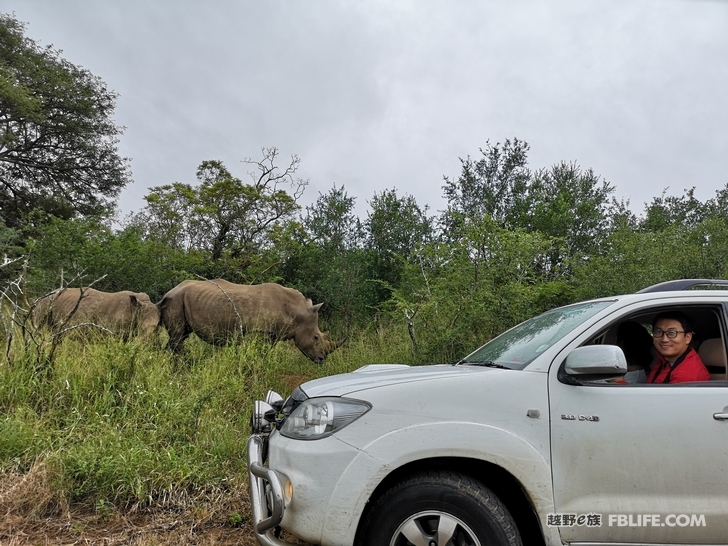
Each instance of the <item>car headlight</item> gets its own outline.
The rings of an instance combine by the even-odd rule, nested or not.
[[[311,398],[300,404],[285,420],[280,430],[281,435],[294,439],[314,440],[326,437],[346,426],[371,409],[371,405],[364,401],[334,397]]]

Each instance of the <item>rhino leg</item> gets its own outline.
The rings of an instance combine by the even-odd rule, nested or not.
[[[168,333],[169,338],[167,343],[166,348],[176,353],[180,353],[183,352],[184,346],[184,342],[191,333],[191,330],[186,321],[170,320],[164,320],[164,325]]]
[[[176,353],[180,353],[183,352],[184,346],[184,342],[190,334],[183,330],[181,331],[172,331],[168,330],[169,334],[169,339],[167,343],[166,348]]]

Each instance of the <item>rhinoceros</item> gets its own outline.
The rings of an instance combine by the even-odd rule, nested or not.
[[[43,298],[36,305],[34,314],[38,317],[38,323],[48,325],[53,328],[77,326],[86,323],[97,325],[125,338],[135,335],[142,337],[150,337],[160,324],[160,312],[158,306],[151,302],[150,297],[145,293],[136,293],[131,291],[105,292],[90,288],[81,289],[77,288],[66,288],[58,290]]]
[[[170,290],[159,303],[161,319],[169,335],[168,348],[176,352],[182,351],[184,341],[192,332],[208,343],[216,345],[223,344],[247,332],[258,332],[269,335],[273,341],[292,339],[296,345],[308,358],[317,363],[322,363],[327,355],[344,343],[330,341],[327,334],[320,331],[318,325],[318,312],[323,303],[315,305],[299,291],[273,283],[254,285],[240,285],[221,279],[208,280],[186,280]]]

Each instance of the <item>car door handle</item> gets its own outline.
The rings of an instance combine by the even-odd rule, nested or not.
[[[716,420],[728,420],[728,413],[714,413],[712,417]]]

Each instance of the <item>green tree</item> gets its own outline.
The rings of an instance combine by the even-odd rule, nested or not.
[[[112,119],[117,95],[108,89],[102,80],[63,58],[60,51],[41,46],[25,35],[25,25],[8,14],[0,14],[0,213],[3,223],[9,228],[27,230],[35,227],[28,222],[45,220],[49,215],[64,218],[95,215],[114,208],[114,199],[130,180],[128,160],[119,156],[117,145],[122,130]],[[45,215],[28,215],[33,210],[41,210]]]
[[[415,253],[431,240],[434,232],[432,219],[427,216],[427,207],[420,208],[413,196],[409,195],[398,197],[396,189],[375,193],[369,204],[371,209],[364,224],[366,240],[365,246],[373,255],[373,277],[378,280],[378,285],[372,288],[377,291],[377,306],[391,299],[391,291],[399,287],[403,271],[410,259],[414,257]]]
[[[306,234],[295,252],[287,259],[282,269],[285,283],[296,287],[316,302],[326,302],[321,311],[323,315],[341,324],[344,329],[348,329],[358,320],[369,314],[368,307],[372,304],[375,292],[371,283],[371,264],[370,255],[364,247],[363,230],[360,220],[354,212],[356,199],[348,195],[344,187],[333,186],[325,195],[320,193],[316,203],[306,207],[306,214],[301,221]]]
[[[690,236],[690,242],[696,249],[695,255],[691,265],[694,269],[688,275],[686,271],[685,277],[723,279],[728,278],[728,215],[720,214],[711,214],[693,230]]]
[[[610,233],[605,246],[606,251],[581,262],[575,268],[573,284],[577,294],[577,300],[634,292],[652,284],[682,278],[724,278],[728,272],[728,218],[716,216],[710,216],[695,226],[672,224],[657,232],[635,229],[625,224]]]
[[[248,172],[252,183],[246,184],[231,175],[220,161],[204,161],[197,170],[197,178],[201,181],[198,204],[196,208],[198,231],[207,241],[201,240],[200,245],[207,243],[213,260],[219,260],[224,251],[229,251],[233,258],[243,257],[243,263],[248,262],[252,254],[258,252],[268,244],[268,236],[272,227],[291,217],[300,207],[297,202],[309,182],[294,177],[300,162],[295,155],[286,169],[282,171],[274,164],[278,153],[275,148],[263,150],[264,159],[257,161],[246,159],[245,163],[255,166],[257,172]],[[283,190],[284,185],[293,189],[292,195]]]
[[[724,187],[716,191],[716,196],[707,202],[706,205],[708,209],[708,215],[720,216],[728,218],[728,183]]]
[[[286,168],[281,169],[275,164],[278,156],[277,148],[262,149],[263,158],[256,161],[249,158],[243,161],[255,169],[248,173],[251,183],[246,183],[232,175],[221,161],[203,161],[197,171],[198,186],[180,183],[153,187],[145,198],[147,205],[129,220],[129,224],[144,230],[145,236],[187,252],[196,251],[206,254],[212,262],[206,271],[207,275],[220,276],[239,282],[252,278],[257,272],[246,270],[259,263],[261,255],[271,248],[273,232],[278,232],[285,223],[295,218],[295,214],[300,208],[298,201],[309,181],[295,177],[300,161],[295,154]]]
[[[198,190],[192,185],[176,182],[172,184],[149,188],[150,192],[144,198],[147,204],[140,212],[131,215],[126,224],[141,231],[147,239],[154,240],[178,250],[187,251],[193,250],[196,238],[193,232],[195,215],[194,210],[198,200]]]
[[[679,225],[695,227],[706,218],[711,211],[720,206],[720,191],[716,200],[706,203],[700,202],[694,195],[695,187],[685,190],[685,196],[667,196],[665,189],[660,197],[653,198],[652,202],[646,206],[645,217],[641,224],[643,230],[651,232],[658,232],[675,225]]]
[[[21,237],[17,230],[6,227],[4,223],[0,223],[0,253],[4,256],[17,256],[21,254],[23,250],[22,248],[23,242]]]
[[[327,251],[331,255],[349,249],[360,247],[363,239],[363,228],[359,219],[354,212],[356,198],[348,195],[343,185],[339,188],[334,186],[325,194],[319,193],[319,197],[314,205],[306,207],[306,215],[303,220],[303,224],[314,241]]]
[[[365,222],[367,246],[375,250],[380,257],[391,255],[397,255],[408,259],[416,249],[428,242],[433,232],[432,220],[427,216],[428,207],[421,208],[412,195],[406,195],[401,198],[397,196],[397,189],[392,190],[383,190],[380,194],[375,193],[369,204],[371,209]]]
[[[395,318],[408,323],[418,358],[428,361],[439,362],[456,360],[511,326],[543,310],[570,302],[572,297],[569,284],[542,266],[554,244],[552,240],[538,232],[528,233],[520,229],[512,230],[496,226],[494,220],[486,217],[479,223],[471,222],[461,232],[461,237],[457,241],[435,242],[425,246],[408,264],[398,289],[394,291]]]
[[[547,236],[563,240],[568,256],[585,256],[598,252],[609,231],[614,204],[610,199],[615,190],[608,182],[604,181],[590,169],[584,170],[574,163],[561,162],[548,169],[542,169],[533,173],[523,193],[514,196],[515,207],[511,222],[513,226],[532,232],[539,232]]]
[[[503,145],[486,143],[485,149],[480,149],[482,157],[476,161],[470,158],[460,159],[462,167],[460,176],[456,179],[445,178],[444,196],[448,204],[442,218],[445,236],[449,238],[457,238],[459,229],[470,219],[478,220],[484,217],[492,218],[499,227],[511,227],[514,215],[519,216],[515,208],[519,196],[526,192],[530,178],[530,172],[527,166],[528,144],[517,139],[512,140],[506,139]]]
[[[175,284],[189,277],[204,266],[204,257],[194,252],[186,253],[155,241],[144,238],[138,229],[131,227],[118,231],[114,231],[97,219],[75,219],[65,220],[54,218],[39,229],[39,237],[28,243],[30,271],[28,286],[32,294],[41,295],[78,277],[79,281],[74,285],[85,284],[104,277],[93,286],[99,290],[112,291],[128,290],[146,292],[156,301]]]

